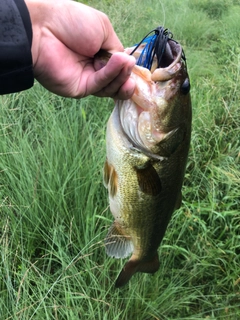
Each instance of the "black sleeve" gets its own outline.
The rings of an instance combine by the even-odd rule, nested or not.
[[[16,92],[30,88],[33,84],[34,79],[33,72],[31,49],[32,41],[32,28],[29,13],[24,0],[0,0],[0,94],[4,94]]]

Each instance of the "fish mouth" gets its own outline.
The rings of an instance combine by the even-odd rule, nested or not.
[[[170,38],[168,38],[164,48],[161,47],[156,50],[151,62],[150,67],[148,64],[148,69],[150,70],[152,75],[151,78],[154,81],[161,81],[168,80],[175,76],[178,71],[180,70],[181,66],[181,60],[186,60],[184,53],[180,44],[176,41]],[[148,60],[151,53],[147,52],[144,52],[146,46],[146,42],[140,45],[133,49],[133,47],[125,49],[125,52],[131,55],[132,54],[136,59],[136,64],[143,67],[147,67],[146,66],[145,60]]]
[[[174,134],[178,129],[178,125],[170,125],[164,121],[164,117],[169,113],[168,102],[179,92],[183,76],[181,72],[185,64],[185,57],[181,45],[172,39],[168,39],[164,52],[159,65],[155,56],[150,70],[137,66],[134,67],[132,75],[136,82],[136,89],[131,99],[124,102],[118,102],[120,122],[123,130],[134,148],[145,154],[151,158],[161,160],[165,159],[165,157],[157,153],[157,145],[164,139]],[[143,47],[141,45],[134,55],[137,59]]]
[[[151,71],[152,75],[151,76],[152,81],[165,81],[170,80],[175,77],[181,69],[182,64],[182,60],[185,58],[183,52],[182,48],[180,44],[173,40],[169,39],[166,45],[166,47],[160,63],[159,67],[155,67],[155,65],[153,65]]]

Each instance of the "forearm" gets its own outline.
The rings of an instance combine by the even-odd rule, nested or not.
[[[1,0],[0,3],[0,94],[5,94],[24,90],[30,88],[33,84],[34,76],[33,78],[32,56],[31,52],[32,38],[32,29],[29,14],[26,6],[24,0]]]

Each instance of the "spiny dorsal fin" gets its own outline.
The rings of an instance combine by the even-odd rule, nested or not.
[[[107,255],[116,258],[125,258],[129,256],[133,251],[133,244],[130,237],[124,234],[120,225],[114,222],[110,228],[108,233],[105,239],[105,246]]]
[[[161,191],[162,187],[160,178],[157,172],[150,162],[145,168],[135,168],[137,175],[138,182],[140,190],[145,193],[149,195],[155,196],[159,194]]]

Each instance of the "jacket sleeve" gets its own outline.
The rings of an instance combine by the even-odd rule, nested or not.
[[[0,94],[4,94],[16,92],[30,88],[33,84],[34,79],[33,72],[31,49],[32,41],[32,29],[30,17],[24,0],[0,0]]]

